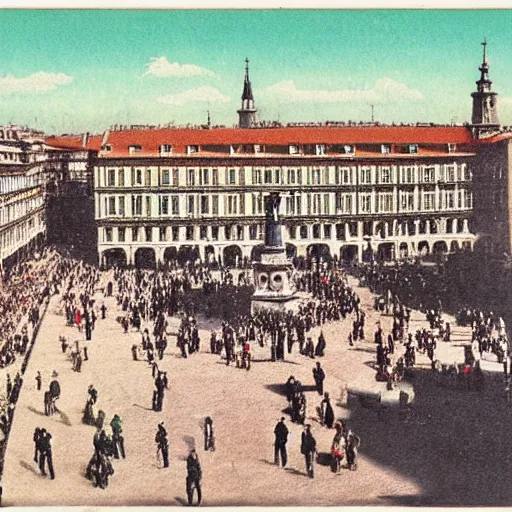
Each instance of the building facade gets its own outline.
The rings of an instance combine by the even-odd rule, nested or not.
[[[24,253],[43,241],[46,227],[45,218],[44,189],[44,166],[45,158],[42,134],[28,129],[15,126],[0,126],[0,264],[2,268]]]
[[[285,218],[284,238],[291,256],[336,256],[344,260],[363,259],[366,250],[383,259],[434,252],[447,252],[472,246],[472,162],[475,156],[470,130],[461,127],[287,127],[271,129],[145,130],[110,132],[94,168],[95,214],[98,227],[98,250],[102,264],[120,260],[129,264],[162,263],[171,259],[190,257],[191,251],[203,260],[220,260],[229,265],[254,258],[256,247],[263,243],[264,196],[278,190],[282,197],[280,214]]]
[[[510,166],[509,133],[504,133],[498,122],[496,94],[491,88],[485,43],[484,54],[473,102],[472,123],[463,126],[426,124],[391,126],[336,123],[301,125],[258,124],[247,60],[238,128],[170,129],[123,129],[106,132],[94,168],[95,212],[98,234],[98,252],[100,263],[154,266],[168,261],[200,258],[204,261],[219,261],[229,266],[254,260],[263,242],[264,197],[273,191],[279,191],[282,197],[280,213],[285,220],[284,241],[290,256],[325,258],[335,257],[347,262],[376,259],[385,260],[472,249],[485,230],[508,235],[501,240],[510,249],[512,240],[508,188],[512,189]],[[502,182],[487,187],[488,174],[501,165]],[[494,228],[496,215],[500,216],[501,228]],[[491,192],[495,202],[488,203]],[[474,193],[479,204],[474,206]]]

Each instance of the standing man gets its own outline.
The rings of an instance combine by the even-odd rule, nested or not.
[[[46,476],[45,467],[45,462],[47,462],[49,474],[51,479],[55,479],[52,457],[51,434],[44,429],[41,430],[40,445],[40,449],[39,466],[42,474]]]
[[[119,415],[115,414],[110,424],[112,429],[112,436],[113,446],[114,458],[119,459],[119,454],[124,460],[125,456],[124,443],[124,438],[122,435],[122,421]]]
[[[165,468],[169,467],[169,445],[167,437],[167,432],[164,427],[164,423],[162,421],[158,426],[158,430],[154,440],[157,444],[157,458],[159,452],[161,452],[163,461],[163,467]]]
[[[289,432],[287,427],[284,422],[285,418],[281,416],[281,420],[277,424],[274,430],[275,438],[274,463],[279,466],[279,454],[281,458],[281,463],[282,467],[286,467],[287,461],[287,454],[286,447],[287,439]]]
[[[316,362],[316,368],[313,369],[313,374],[318,394],[322,396],[323,394],[323,383],[325,379],[325,373],[321,366],[320,362]]]
[[[36,428],[34,434],[33,439],[35,444],[34,461],[37,464],[39,461],[40,448],[41,430],[40,428]]]
[[[200,505],[202,499],[201,488],[200,484],[202,476],[202,472],[197,453],[196,453],[195,449],[192,449],[187,459],[187,470],[186,487],[188,500],[188,504],[192,506],[193,496],[193,485],[197,489],[198,501],[197,505]]]
[[[107,309],[104,303],[102,303],[102,305],[100,309],[101,311],[101,317],[103,320],[106,319],[106,311]]]
[[[311,432],[311,426],[306,424],[305,430],[302,434],[301,443],[301,453],[305,456],[306,470],[307,475],[311,478],[315,477],[314,476],[314,471],[313,467],[314,461],[314,456],[316,452],[316,441],[313,436]]]

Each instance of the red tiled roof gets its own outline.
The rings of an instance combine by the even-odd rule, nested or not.
[[[60,149],[75,150],[79,151],[84,149],[100,151],[102,135],[89,136],[87,142],[85,149],[82,145],[83,137],[79,135],[72,135],[68,136],[50,136],[45,139],[46,144],[52,147]]]
[[[364,126],[362,127],[293,127],[241,129],[237,128],[193,129],[157,129],[114,131],[110,132],[106,144],[112,145],[112,152],[119,156],[128,154],[128,146],[137,144],[142,146],[142,150],[137,156],[157,155],[161,144],[172,144],[174,153],[186,153],[186,145],[217,146],[244,144],[254,144],[284,146],[291,144],[365,144],[393,143],[398,144],[468,144],[474,142],[468,127],[450,126],[419,127],[411,126]],[[102,152],[103,156],[114,156],[106,152]]]

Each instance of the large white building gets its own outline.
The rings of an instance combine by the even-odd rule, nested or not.
[[[43,240],[45,231],[44,196],[45,155],[42,134],[28,129],[14,126],[0,126],[0,267],[4,265],[11,258]]]

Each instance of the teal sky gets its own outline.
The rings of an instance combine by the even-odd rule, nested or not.
[[[352,11],[348,10],[298,11],[164,11],[0,10],[0,123],[27,124],[51,133],[100,132],[114,124],[204,123],[209,108],[214,123],[230,125],[236,122],[242,88],[245,57],[250,59],[251,78],[260,119],[281,121],[370,120],[372,103],[375,107],[375,119],[384,122],[467,122],[471,116],[471,98],[482,57],[481,41],[487,37],[489,61],[502,124],[512,124],[512,11]]]

